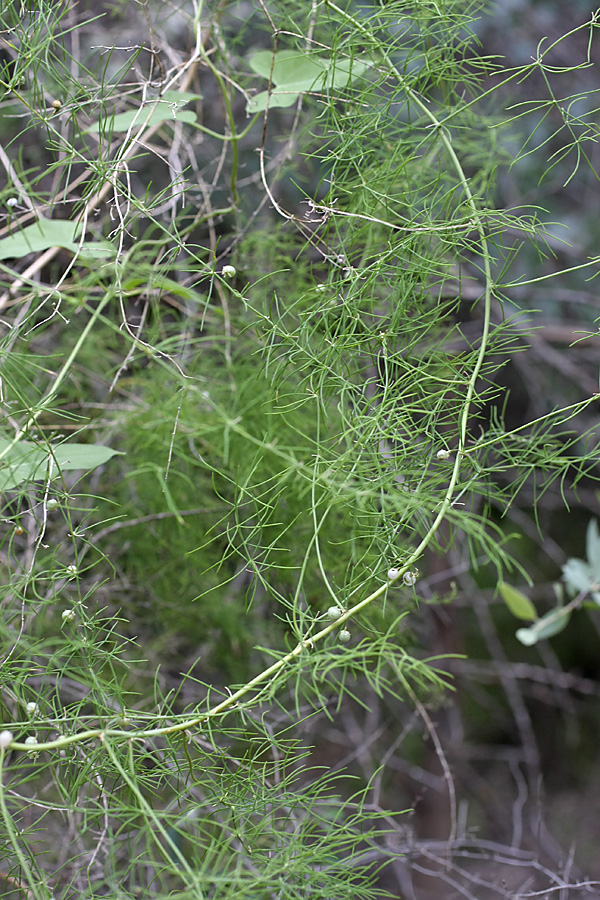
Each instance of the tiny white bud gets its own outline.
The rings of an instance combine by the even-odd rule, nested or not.
[[[51,498],[47,501],[46,506],[47,511],[52,511],[56,509],[59,505],[59,501],[55,498]]]
[[[38,714],[39,710],[38,704],[32,701],[26,704],[26,711],[28,716],[33,717]]]
[[[38,739],[34,736],[30,736],[25,739],[24,743],[31,748],[35,747],[38,743]],[[34,760],[39,754],[34,750],[29,750],[27,755]]]
[[[10,208],[15,208],[18,204],[18,199],[15,197],[11,197],[6,200],[6,206]]]
[[[324,293],[328,290],[328,286],[325,284],[320,284],[316,286],[315,290],[320,293]]]
[[[234,266],[230,265],[225,265],[222,269],[222,276],[226,278],[233,278],[236,274],[236,270]]]
[[[13,733],[7,730],[0,731],[0,749],[7,749],[12,743],[14,738]]]
[[[388,570],[387,576],[390,581],[394,581],[398,578],[400,573],[398,569],[393,567]]]
[[[344,629],[342,629],[339,633],[339,638],[340,642],[345,643],[349,642],[351,638],[351,634],[348,630]]]
[[[72,575],[76,575],[77,573],[77,569],[76,565],[71,564],[66,567],[66,571],[70,574]]]
[[[326,614],[329,619],[334,620],[338,619],[342,615],[343,611],[340,607],[332,606],[327,609]]]
[[[443,461],[449,459],[450,455],[450,452],[446,449],[440,449],[437,453],[436,455],[438,460]]]
[[[61,617],[64,622],[72,621],[75,617],[75,611],[71,609],[67,609],[62,612]]]
[[[403,576],[403,580],[404,584],[408,586],[413,586],[416,582],[417,576],[414,572],[410,572],[406,571]]]

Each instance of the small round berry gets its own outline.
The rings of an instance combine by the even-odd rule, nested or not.
[[[351,634],[348,630],[344,629],[342,629],[339,633],[339,638],[340,642],[345,643],[349,642],[351,638]]]
[[[46,507],[48,511],[52,511],[58,508],[59,504],[59,501],[55,498],[49,498],[46,504]]]
[[[388,570],[387,576],[390,581],[394,581],[399,577],[400,573],[398,569],[394,567],[393,567]]]
[[[59,99],[55,99],[52,103],[52,107],[56,110],[57,110],[61,109],[62,105],[61,101]]]
[[[19,525],[15,527],[14,532],[15,536],[20,536],[24,534],[26,530],[21,526]]]
[[[343,610],[339,607],[335,606],[332,606],[327,609],[326,614],[329,619],[334,620],[338,619],[343,614]]]
[[[408,586],[412,586],[416,583],[417,577],[415,573],[406,571],[403,576],[403,580],[404,584]]]
[[[33,717],[37,715],[39,711],[38,703],[31,701],[26,704],[26,712],[28,716]]]
[[[38,739],[34,736],[30,736],[25,739],[24,743],[30,748],[32,748],[28,750],[28,756],[34,760],[39,754],[33,749],[38,743]]]
[[[0,731],[0,749],[7,749],[12,743],[14,738],[13,733],[7,730]]]
[[[443,461],[448,460],[450,456],[450,452],[446,449],[440,449],[437,453],[436,455],[438,460]]]
[[[61,617],[64,622],[72,621],[76,617],[75,611],[71,609],[67,609],[62,612]]]
[[[222,269],[222,276],[229,279],[234,278],[236,274],[236,270],[234,266],[230,265],[225,265]]]

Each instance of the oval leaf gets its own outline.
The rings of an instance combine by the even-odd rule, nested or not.
[[[504,582],[500,582],[499,587],[500,593],[505,603],[513,615],[523,620],[534,621],[537,619],[537,613],[533,604],[522,592]]]

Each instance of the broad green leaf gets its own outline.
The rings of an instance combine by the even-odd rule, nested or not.
[[[353,79],[363,74],[369,68],[369,63],[359,59],[334,62],[305,54],[298,51],[284,50],[273,55],[270,51],[260,51],[252,56],[250,63],[252,69],[264,78],[273,80],[271,91],[263,91],[254,96],[247,105],[247,110],[250,114],[262,111],[267,107],[287,107],[292,105],[302,93],[343,88]]]
[[[516,632],[516,636],[519,641],[526,646],[533,646],[537,641],[549,638],[561,632],[567,625],[572,612],[561,609],[555,609],[542,617],[530,627],[520,629]]]
[[[499,587],[500,593],[505,603],[513,615],[518,618],[531,621],[535,621],[538,617],[534,606],[530,600],[521,592],[515,588],[503,582],[499,582]]]
[[[81,230],[81,223],[62,220],[51,220],[41,217],[38,221],[33,224],[21,229],[15,229],[13,233],[0,240],[0,259],[13,258],[20,258],[31,253],[39,253],[51,247],[62,247],[74,253],[78,252],[81,245],[81,252],[98,257],[105,257],[113,255],[115,249],[108,241],[86,242],[81,243],[76,237]]]
[[[162,122],[177,121],[194,124],[198,121],[196,113],[182,108],[191,100],[199,98],[198,94],[187,92],[168,91],[159,99],[153,99],[143,106],[117,114],[112,117],[107,115],[102,121],[102,128],[110,131],[125,132],[134,124],[141,125],[145,123],[150,126],[156,125]],[[100,129],[100,122],[95,122],[86,130],[91,133],[98,133]]]
[[[291,50],[284,50],[276,53],[274,59],[271,51],[260,51],[253,55],[250,61],[251,68],[258,74],[265,78],[272,78],[273,83],[280,85],[299,82],[312,85],[317,78],[324,75],[327,66],[317,57],[308,55],[299,51]]]
[[[271,108],[285,108],[291,106],[296,102],[298,98],[306,89],[292,91],[286,86],[286,90],[263,91],[253,96],[247,103],[247,113],[252,114],[263,111],[268,107]]]
[[[0,491],[13,490],[21,484],[38,480],[45,480],[50,472],[54,478],[64,471],[82,469],[88,471],[105,463],[119,452],[105,446],[66,442],[51,448],[47,448],[27,441],[18,441],[13,447],[11,440],[0,438],[0,454],[5,453],[0,459]]]
[[[83,469],[90,470],[104,464],[116,455],[123,455],[119,452],[103,445],[75,443],[66,442],[53,448],[52,456],[61,471]]]
[[[369,66],[366,62],[357,59],[353,60],[343,60],[335,64],[328,67],[328,72],[325,83],[327,88],[332,88],[345,87],[350,81],[363,75],[368,70]]]

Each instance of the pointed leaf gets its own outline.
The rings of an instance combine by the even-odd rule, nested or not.
[[[64,220],[51,220],[41,217],[33,224],[21,229],[15,229],[13,233],[0,240],[0,260],[8,258],[20,258],[31,253],[41,252],[51,247],[62,247],[76,254],[81,249],[98,256],[108,256],[113,254],[114,250],[111,244],[105,241],[81,243],[77,238],[80,231],[80,223]]]
[[[196,113],[182,108],[191,100],[199,98],[198,94],[187,92],[166,91],[159,99],[153,99],[143,106],[117,114],[112,117],[108,115],[100,122],[95,122],[86,130],[90,133],[98,133],[102,125],[103,130],[126,132],[133,125],[141,125],[145,123],[149,126],[160,124],[161,122],[178,121],[195,124],[197,120]]]
[[[499,588],[502,598],[512,614],[521,619],[532,621],[537,620],[537,613],[533,604],[522,592],[503,582],[499,582]]]
[[[64,471],[81,469],[90,470],[106,462],[119,452],[102,445],[91,445],[66,442],[50,449],[27,441],[19,441],[13,445],[11,440],[0,438],[0,453],[7,451],[0,461],[0,491],[13,490],[23,483],[47,479],[49,471],[54,478]]]
[[[54,447],[52,455],[61,471],[82,469],[90,470],[104,464],[116,455],[122,455],[120,452],[103,445],[76,443],[69,442]]]

